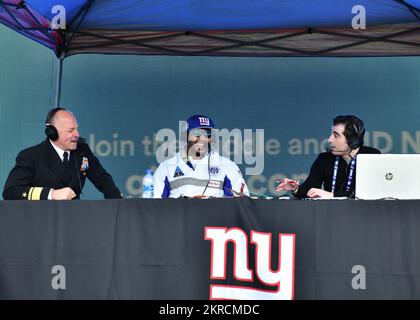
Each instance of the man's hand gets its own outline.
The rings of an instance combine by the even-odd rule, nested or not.
[[[308,191],[307,196],[310,198],[317,198],[330,199],[334,197],[333,193],[320,189],[316,188],[312,188]]]
[[[65,187],[65,188],[54,190],[52,190],[51,195],[51,199],[54,200],[71,200],[76,197],[76,193],[70,188],[69,187]]]
[[[292,180],[287,178],[284,178],[286,179],[281,180],[279,185],[277,186],[276,191],[292,191],[296,190],[299,186],[299,181]]]

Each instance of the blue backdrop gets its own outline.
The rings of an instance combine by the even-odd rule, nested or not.
[[[78,118],[81,132],[112,176],[125,196],[137,197],[141,195],[141,181],[144,170],[158,166],[155,155],[156,144],[154,134],[165,127],[178,133],[178,122],[193,114],[202,113],[211,116],[218,128],[264,130],[264,170],[261,176],[247,175],[246,179],[251,190],[264,193],[273,193],[276,179],[286,176],[304,179],[313,160],[322,149],[322,141],[328,137],[334,115],[353,113],[364,119],[368,132],[366,142],[387,152],[398,153],[420,153],[420,133],[418,124],[420,117],[420,57],[390,58],[242,58],[115,56],[86,55],[69,57],[64,62],[62,105],[73,111]],[[51,51],[0,25],[0,127],[2,135],[0,161],[0,185],[3,186],[18,151],[43,140],[43,125],[46,113],[54,104],[57,62]],[[90,184],[84,191],[84,199],[98,199],[102,196]],[[243,172],[252,165],[244,163],[240,165]]]

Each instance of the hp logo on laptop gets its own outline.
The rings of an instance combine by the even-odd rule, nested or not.
[[[393,179],[393,174],[389,172],[389,174],[388,172],[385,176],[386,180],[387,180],[389,181]]]

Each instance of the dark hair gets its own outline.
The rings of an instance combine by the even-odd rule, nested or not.
[[[343,124],[345,127],[343,133],[347,140],[347,142],[351,149],[355,149],[359,147],[364,145],[364,137],[366,130],[363,121],[357,117],[353,115],[338,115],[333,120],[333,125]]]

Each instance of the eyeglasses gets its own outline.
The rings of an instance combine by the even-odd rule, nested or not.
[[[197,129],[193,129],[195,130],[191,130],[191,134],[195,137],[199,137],[203,136],[207,138],[210,138],[211,136],[211,130]]]

